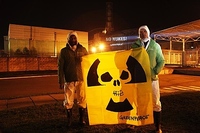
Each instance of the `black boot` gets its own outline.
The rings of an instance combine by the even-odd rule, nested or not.
[[[162,133],[161,126],[161,112],[158,112],[154,111],[153,114],[154,120],[154,124],[156,129],[156,133]]]
[[[67,125],[68,127],[71,126],[72,120],[72,109],[66,109],[67,119]]]
[[[79,121],[80,125],[84,126],[85,124],[86,126],[86,123],[84,119],[85,115],[85,109],[83,108],[79,108],[79,116],[80,114]]]

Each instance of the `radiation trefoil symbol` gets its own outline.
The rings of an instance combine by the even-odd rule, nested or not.
[[[96,58],[93,63],[92,62],[87,75],[87,85],[88,87],[92,87],[105,86],[108,91],[108,93],[112,92],[114,96],[110,98],[106,107],[106,110],[114,112],[121,112],[130,111],[134,109],[128,98],[126,96],[126,90],[129,89],[134,89],[127,86],[133,84],[147,82],[146,74],[141,65],[135,58],[131,56],[126,56],[124,65],[121,65],[121,61],[116,59],[113,64],[109,65],[109,62],[105,62],[107,61],[99,58]],[[116,101],[114,100],[116,96],[121,97],[122,97],[121,101]],[[116,88],[118,89],[116,91],[115,87]]]

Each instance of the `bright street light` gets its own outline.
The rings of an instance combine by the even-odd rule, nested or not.
[[[92,47],[91,50],[92,53],[96,53],[97,50],[96,47]]]
[[[102,51],[105,49],[105,45],[102,43],[100,44],[99,45],[99,50]]]

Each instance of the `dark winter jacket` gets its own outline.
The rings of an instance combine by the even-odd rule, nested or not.
[[[66,47],[62,48],[58,59],[58,79],[60,84],[63,83],[67,82],[82,81],[83,79],[82,75],[81,62],[81,57],[88,54],[88,53],[85,47],[78,43],[77,48],[74,52],[67,43]]]

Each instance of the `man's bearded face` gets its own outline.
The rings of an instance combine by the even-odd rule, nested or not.
[[[75,35],[71,35],[68,42],[70,45],[70,46],[74,47],[72,46],[77,45],[77,37]]]

